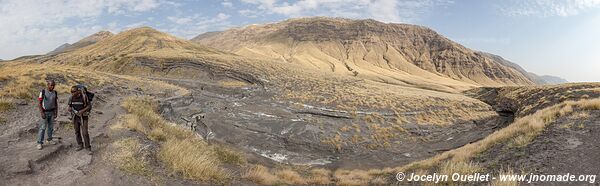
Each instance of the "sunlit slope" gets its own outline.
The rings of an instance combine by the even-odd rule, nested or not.
[[[65,43],[52,51],[48,53],[48,55],[52,55],[70,51],[76,50],[96,43],[100,41],[113,36],[113,35],[115,35],[108,31],[101,31],[96,33],[82,39],[72,44]]]
[[[382,111],[386,113],[397,113],[398,121],[435,124],[451,124],[457,122],[479,119],[496,115],[488,105],[478,100],[454,93],[452,88],[434,83],[420,87],[404,83],[393,85],[350,75],[342,75],[334,73],[326,73],[304,65],[276,60],[247,57],[221,51],[185,40],[146,27],[125,31],[92,45],[53,56],[45,56],[34,58],[28,60],[52,64],[72,65],[109,72],[150,77],[172,77],[194,79],[205,82],[226,78],[244,81],[275,91],[274,100],[293,101],[302,104],[322,105],[348,112],[359,111]],[[470,85],[454,80],[457,87]],[[374,69],[373,76],[378,75]]]
[[[192,41],[245,56],[268,58],[299,64],[319,70],[351,76],[356,76],[380,82],[441,90],[462,90],[476,86],[528,85],[533,83],[523,74],[514,68],[502,64],[489,57],[453,42],[430,29],[420,26],[401,24],[387,24],[371,20],[356,20],[318,17],[293,19],[277,23],[261,25],[252,25],[241,28],[236,28],[221,32],[198,36]]]

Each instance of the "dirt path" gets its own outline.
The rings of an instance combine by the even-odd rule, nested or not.
[[[109,166],[101,156],[104,147],[111,142],[107,137],[108,127],[116,121],[118,115],[125,112],[119,105],[120,101],[125,96],[117,91],[109,91],[101,90],[95,101],[94,110],[89,123],[89,129],[94,155],[89,155],[84,151],[75,151],[73,146],[76,146],[75,137],[72,125],[64,113],[58,118],[55,127],[55,136],[62,138],[57,145],[44,144],[43,150],[36,150],[35,145],[37,130],[37,112],[30,108],[32,104],[19,106],[15,112],[21,112],[14,122],[8,125],[14,126],[13,130],[5,130],[0,137],[0,142],[6,142],[0,155],[1,179],[0,185],[75,185],[90,177],[103,178],[102,183],[109,183],[114,176],[102,175],[90,175],[91,168],[97,166]],[[112,170],[103,174],[114,174]],[[61,99],[62,107],[64,107],[64,100]]]

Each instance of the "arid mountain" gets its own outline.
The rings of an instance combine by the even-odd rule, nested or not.
[[[445,87],[430,83],[435,86],[421,88],[401,85],[391,86],[387,84],[374,81],[365,81],[362,77],[344,76],[333,73],[323,73],[301,64],[289,63],[278,60],[260,59],[236,55],[232,53],[224,52],[163,33],[148,27],[144,27],[125,31],[92,45],[68,52],[52,56],[44,56],[33,60],[41,63],[79,65],[92,69],[115,73],[156,77],[157,76],[181,78],[209,79],[213,81],[240,81],[262,87],[277,92],[277,99],[301,101],[307,103],[326,105],[355,110],[360,108],[383,109],[387,112],[412,113],[416,110],[418,114],[406,116],[410,120],[431,123],[448,124],[459,121],[466,121],[486,117],[495,114],[486,109],[487,105],[477,100],[447,91],[435,91]],[[423,120],[425,114],[437,113],[436,117],[429,117],[427,121]],[[457,85],[468,85],[459,81],[455,81]],[[454,109],[458,111],[450,112],[445,111]]]
[[[562,78],[554,76],[550,76],[546,75],[540,76],[534,73],[530,72],[527,71],[517,64],[512,62],[505,59],[500,56],[488,53],[483,52],[479,52],[483,55],[485,55],[504,65],[511,67],[515,69],[521,73],[526,75],[533,82],[538,85],[551,85],[564,83],[568,83],[568,81]]]
[[[46,54],[48,55],[52,55],[57,54],[63,52],[71,46],[71,44],[67,43],[65,43],[63,44],[51,51]]]
[[[52,51],[46,54],[48,55],[52,55],[56,54],[70,51],[85,47],[107,38],[108,38],[114,35],[114,34],[108,31],[101,31],[94,34],[84,38],[77,42],[73,44],[66,43],[62,45],[61,45]]]
[[[450,40],[430,29],[420,26],[404,24],[387,24],[372,20],[353,20],[349,19],[316,17],[308,18],[292,19],[277,23],[261,25],[252,25],[240,28],[231,29],[223,32],[203,34],[196,37],[192,41],[245,56],[261,58],[268,58],[300,64],[320,70],[334,73],[360,77],[384,83],[411,86],[445,91],[462,90],[476,86],[525,85],[534,84],[529,77],[513,67],[502,63],[480,52],[473,51]]]
[[[544,76],[540,76],[546,83],[551,85],[553,84],[557,84],[568,83],[569,81],[563,78],[555,76],[547,75],[542,75]]]

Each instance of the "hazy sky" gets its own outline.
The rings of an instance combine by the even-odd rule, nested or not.
[[[355,18],[371,18],[385,22],[407,23],[428,26],[451,39],[473,49],[497,54],[522,66],[527,70],[540,74],[556,75],[571,81],[600,81],[600,9],[600,0],[416,0],[305,0],[293,1],[271,0],[110,0],[0,0],[0,59],[11,59],[19,56],[45,53],[64,43],[72,43],[86,36],[102,30],[108,30],[114,33],[133,27],[148,26],[188,39],[204,32],[224,29],[248,24],[274,22],[293,17],[314,16],[329,16]]]

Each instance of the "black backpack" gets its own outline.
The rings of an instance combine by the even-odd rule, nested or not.
[[[79,91],[83,91],[81,92],[85,94],[84,95],[87,99],[89,105],[90,102],[91,104],[95,95],[94,93],[88,91],[87,87],[86,86],[82,84],[77,84],[79,85],[76,85]]]
[[[90,109],[89,109],[88,113],[91,113],[92,108],[93,110],[93,106],[92,102],[94,98],[95,94],[91,92],[89,92],[86,86],[82,84],[78,84],[77,86],[76,84],[77,89],[82,92],[82,96],[84,96],[84,101],[86,106],[89,105],[90,105]]]

